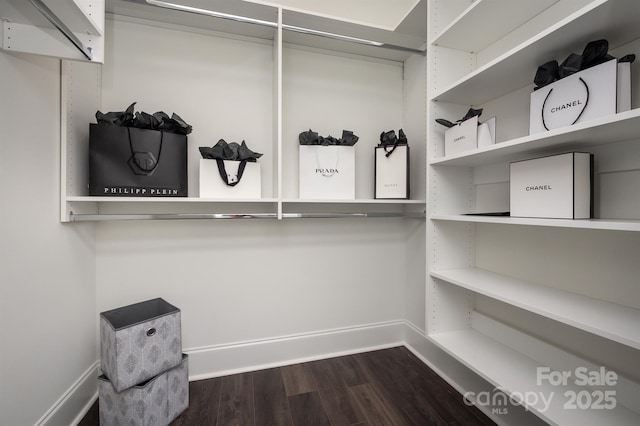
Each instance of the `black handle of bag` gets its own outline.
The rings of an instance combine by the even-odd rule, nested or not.
[[[580,118],[584,112],[588,104],[589,98],[590,97],[589,88],[587,84],[582,77],[579,77],[579,81],[581,81],[586,89],[586,95],[587,95],[586,99],[585,104],[581,111],[577,117],[571,125],[575,124]],[[541,113],[542,123],[545,130],[549,130],[546,124],[545,119],[544,112],[547,101],[553,91],[553,88],[551,88],[545,98],[542,106]]]
[[[224,160],[220,159],[216,159],[217,164],[219,173],[224,182],[229,186],[236,186],[240,181],[244,172],[246,166],[247,160],[241,160],[238,169],[237,176],[237,180],[233,182],[229,183],[229,176],[226,171],[225,165],[224,164]]]
[[[390,151],[387,150],[388,145],[383,145],[383,148],[385,152],[385,156],[388,157],[392,154],[399,145],[398,141],[396,141]]]
[[[148,176],[153,173],[159,164],[162,151],[164,133],[160,130],[160,141],[157,156],[156,158],[150,151],[136,151],[134,148],[133,138],[131,136],[131,132],[128,126],[127,130],[131,155],[130,165],[135,174]]]

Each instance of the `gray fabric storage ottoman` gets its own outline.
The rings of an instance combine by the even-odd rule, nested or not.
[[[99,404],[100,426],[119,426],[123,425],[132,426],[166,426],[174,420],[188,407],[189,397],[188,366],[188,355],[182,353],[182,360],[179,365],[145,382],[120,392],[116,391],[111,382],[103,375],[98,378]]]
[[[180,364],[182,357],[181,330],[181,318],[179,309],[160,298],[157,298],[100,313],[100,350],[102,371],[118,392],[145,381]]]

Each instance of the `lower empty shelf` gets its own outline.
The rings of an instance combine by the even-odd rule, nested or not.
[[[490,398],[494,403],[490,408],[499,415],[501,409],[507,409],[515,401],[524,401],[522,405],[549,424],[560,425],[579,425],[583,426],[594,425],[640,425],[640,416],[621,405],[614,394],[615,407],[610,409],[597,407],[611,405],[611,401],[599,400],[597,392],[602,390],[593,390],[584,386],[579,386],[568,380],[566,385],[556,385],[545,379],[538,380],[538,369],[545,366],[539,362],[475,329],[468,329],[432,334],[428,337],[437,345],[464,365],[496,387]],[[494,395],[501,392],[512,400],[506,401]],[[487,400],[477,395],[477,405]],[[589,399],[589,407],[584,407],[585,399]],[[572,395],[577,395],[576,401],[572,401]]]
[[[449,283],[518,307],[637,349],[640,349],[640,310],[565,291],[526,282],[517,279],[476,268],[431,271],[431,276]]]

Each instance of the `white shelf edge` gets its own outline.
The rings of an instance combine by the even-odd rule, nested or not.
[[[637,131],[632,128],[640,122],[640,108],[630,110],[561,128],[509,140],[475,150],[466,152],[451,156],[439,158],[429,161],[429,165],[442,165],[469,166],[489,163],[495,161],[496,157],[520,154],[549,147],[556,147],[562,144],[573,144],[572,147],[579,146],[585,147],[590,145],[614,143],[640,137]]]
[[[492,68],[494,68],[515,55],[523,53],[529,48],[540,42],[550,35],[582,17],[607,2],[609,0],[594,0],[594,2],[573,13],[564,19],[551,26],[491,61],[444,88],[436,92],[429,100],[436,101],[440,100],[447,101],[446,95],[465,83],[469,83],[473,80],[486,73],[490,73]],[[466,102],[469,104],[476,105],[483,102]],[[536,70],[532,68],[532,73]]]
[[[183,203],[275,203],[280,202],[290,204],[376,204],[384,205],[387,204],[401,204],[418,205],[425,204],[426,200],[406,200],[384,199],[356,199],[352,200],[334,199],[311,199],[307,200],[301,199],[284,199],[272,198],[250,199],[212,198],[188,197],[112,197],[90,196],[69,196],[65,198],[67,202],[98,202],[103,203],[144,202]]]
[[[248,199],[210,198],[188,197],[112,197],[90,196],[68,196],[66,199],[67,202],[84,203],[140,203],[138,202],[147,203],[157,202],[164,203],[244,203],[248,204],[253,203],[276,203],[279,201],[274,198]]]
[[[465,268],[436,271],[431,271],[431,276],[449,283],[537,314],[569,325],[636,349],[640,349],[640,310],[565,291],[533,284],[495,273],[475,268]]]
[[[489,46],[527,21],[559,1],[560,0],[551,0],[527,2],[527,6],[533,9],[524,11],[520,6],[520,15],[514,19],[495,19],[490,38],[482,37],[468,37],[469,32],[478,35],[471,26],[473,24],[486,22],[484,18],[488,15],[496,17],[504,12],[505,5],[509,6],[515,3],[511,0],[476,0],[455,19],[433,40],[431,44],[469,52],[478,52]],[[464,44],[455,40],[465,38]],[[513,13],[513,8],[508,11]]]
[[[578,219],[574,220],[570,219],[549,219],[529,218],[494,216],[460,215],[452,214],[450,215],[440,214],[428,216],[433,220],[440,221],[451,221],[473,223],[504,224],[509,225],[521,225],[583,229],[623,231],[632,231],[636,232],[640,231],[640,220],[606,219],[588,219],[582,220]]]
[[[618,403],[616,410],[571,410],[563,409],[562,399],[565,391],[581,392],[586,388],[570,384],[563,386],[551,386],[548,382],[537,383],[537,368],[544,365],[474,329],[460,330],[433,334],[429,334],[428,338],[447,353],[484,379],[509,396],[518,395],[522,396],[525,392],[534,392],[538,395],[553,396],[549,409],[545,411],[541,410],[540,403],[536,405],[527,405],[527,409],[549,424],[612,425],[637,425],[640,417]]]
[[[351,199],[347,200],[343,199],[283,199],[281,202],[291,204],[426,204],[426,200],[388,199]]]

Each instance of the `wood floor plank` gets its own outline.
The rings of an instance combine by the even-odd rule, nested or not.
[[[220,402],[217,419],[217,425],[234,426],[254,425],[253,373],[243,373],[224,377],[222,379]]]
[[[281,372],[279,368],[273,368],[253,372],[254,394],[255,418],[255,426],[293,426],[289,403],[285,390]]]
[[[364,415],[371,426],[405,426],[409,423],[405,422],[400,412],[387,402],[385,398],[380,395],[375,385],[369,383],[350,387],[349,389]]]
[[[317,392],[310,392],[293,395],[288,397],[294,426],[331,426],[327,415]]]
[[[476,407],[466,405],[461,394],[447,382],[426,365],[421,360],[405,347],[400,347],[398,351],[395,351],[395,356],[403,356],[409,361],[407,368],[414,373],[411,378],[416,394],[422,398],[421,406],[430,406],[444,422],[445,424],[453,426],[458,425],[495,425],[492,421]],[[436,400],[432,401],[433,398],[425,398],[429,395],[434,395]]]
[[[403,420],[407,424],[414,424],[435,425],[444,424],[444,420],[437,409],[427,402],[433,395],[424,395],[416,389],[415,384],[420,379],[415,371],[408,366],[409,360],[401,356],[394,356],[396,349],[376,351],[371,353],[358,355],[357,358],[370,377],[371,381],[378,384],[384,397],[400,410]]]
[[[220,394],[222,378],[213,378],[213,379],[194,381],[189,383],[189,407],[178,418],[171,423],[171,426],[197,426],[214,425],[216,421],[217,417],[220,400]]]
[[[285,366],[280,368],[287,396],[311,392],[317,390],[315,380],[309,369],[307,364],[294,364],[296,365]]]
[[[326,360],[316,361],[308,363],[309,369],[313,375],[317,385],[317,391],[332,426],[349,426],[357,424],[366,420],[361,410],[349,391],[346,383],[340,372],[338,359],[336,358]]]
[[[99,425],[99,405],[97,401],[96,401],[85,415],[78,424],[78,426],[90,426]]]
[[[362,368],[362,367],[357,361],[356,355],[348,355],[331,359],[333,363],[335,363],[340,375],[347,386],[354,386],[367,383],[368,379],[366,372]]]

